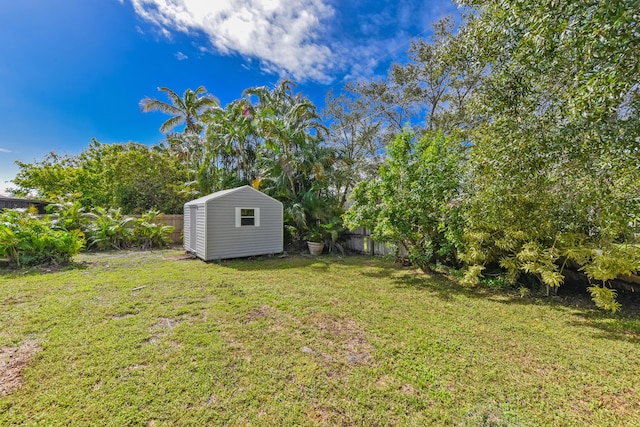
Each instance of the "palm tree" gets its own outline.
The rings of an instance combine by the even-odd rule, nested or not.
[[[327,130],[321,123],[321,118],[316,111],[316,107],[312,102],[298,94],[293,93],[295,86],[290,80],[282,80],[272,89],[264,86],[251,88],[244,91],[244,95],[249,97],[254,96],[259,101],[256,107],[257,113],[257,125],[267,148],[282,150],[287,156],[291,150],[293,150],[304,145],[312,134],[316,135]]]
[[[185,124],[184,131],[180,133],[172,133],[167,136],[167,141],[171,149],[183,163],[189,172],[194,174],[192,179],[196,180],[197,162],[202,155],[201,148],[200,133],[203,127],[200,119],[204,113],[219,106],[219,100],[212,95],[206,94],[205,86],[200,86],[194,91],[188,88],[181,97],[174,91],[163,86],[157,89],[166,93],[170,103],[146,97],[139,102],[142,112],[160,111],[172,116],[161,125],[160,129],[161,133],[168,133],[180,124]]]
[[[334,203],[328,190],[328,181],[338,157],[337,150],[321,145],[327,131],[313,103],[301,95],[293,92],[295,87],[291,81],[283,80],[274,87],[256,87],[245,90],[244,95],[250,101],[252,97],[257,98],[257,103],[252,106],[252,125],[260,143],[258,161],[260,169],[260,178],[264,191],[283,202],[285,211],[285,222],[293,240],[299,240],[308,230],[329,222],[334,215]]]
[[[318,144],[321,136],[326,130],[321,123],[314,104],[299,94],[293,94],[294,84],[287,80],[283,80],[271,89],[263,86],[245,90],[244,95],[257,97],[258,102],[255,108],[255,120],[257,131],[263,142],[266,150],[263,157],[274,183],[279,188],[278,193],[285,194],[287,198],[297,199],[306,190],[298,179],[300,174],[306,176],[303,166],[304,156],[310,148]]]
[[[207,126],[206,135],[208,144],[208,151],[216,157],[225,172],[229,174],[234,173],[239,182],[249,182],[255,178],[257,174],[255,168],[257,142],[252,122],[253,118],[252,108],[247,100],[238,100],[230,102],[224,109],[210,110],[203,118]]]
[[[170,103],[146,97],[140,101],[140,105],[143,112],[158,111],[171,115],[172,117],[163,123],[160,128],[161,133],[166,133],[183,123],[185,123],[184,134],[199,134],[202,127],[200,123],[200,117],[205,111],[219,106],[219,102],[217,98],[212,95],[206,93],[206,87],[200,86],[194,91],[188,88],[181,98],[177,93],[170,89],[165,87],[159,87],[158,90],[166,93]]]

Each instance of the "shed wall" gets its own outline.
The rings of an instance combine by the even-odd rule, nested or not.
[[[229,194],[222,197],[207,201],[208,222],[207,227],[207,255],[204,259],[208,260],[250,256],[278,253],[283,252],[283,212],[281,203],[251,189],[247,188]],[[260,227],[249,226],[236,227],[235,218],[235,207],[260,209]]]
[[[190,232],[191,228],[190,223],[189,206],[185,205],[183,209],[183,216],[184,220],[183,225],[183,246],[187,251],[191,249]]]
[[[207,221],[206,216],[206,203],[201,204],[197,205],[196,224],[197,231],[196,232],[196,255],[202,259],[206,259],[206,244],[205,239],[207,226],[206,225]]]

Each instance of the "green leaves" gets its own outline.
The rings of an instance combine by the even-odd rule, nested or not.
[[[41,161],[31,164],[17,162],[20,169],[13,182],[19,186],[22,193],[37,193],[40,197],[61,203],[78,202],[82,207],[89,208],[103,206],[112,206],[121,208],[125,214],[140,213],[150,209],[156,209],[169,213],[182,212],[182,208],[187,199],[183,184],[188,178],[179,158],[161,147],[150,147],[132,142],[121,144],[104,144],[94,140],[77,156],[59,156],[53,153]]]
[[[131,248],[147,249],[164,247],[170,244],[170,236],[175,228],[154,222],[160,213],[152,210],[142,214],[140,218],[124,216],[119,209],[111,209],[97,208],[92,215],[92,220],[86,227],[84,231],[87,237],[88,247],[100,250],[117,250]]]
[[[173,116],[163,123],[160,128],[161,133],[168,133],[177,126],[183,123],[185,124],[184,133],[198,134],[201,129],[199,121],[201,114],[209,109],[214,108],[219,106],[219,101],[214,96],[207,94],[205,86],[200,86],[194,91],[188,88],[181,97],[175,92],[169,88],[165,87],[159,87],[158,90],[166,93],[170,103],[169,103],[146,97],[140,101],[140,107],[143,112],[159,111]]]
[[[614,244],[604,250],[597,251],[592,258],[591,262],[585,264],[582,268],[591,279],[605,283],[620,276],[629,276],[637,273],[640,268],[640,248],[635,245],[622,245]]]
[[[563,283],[563,268],[582,269],[592,281],[603,283],[637,270],[637,257],[621,249],[624,242],[635,248],[635,231],[632,219],[640,213],[637,196],[640,192],[640,129],[638,118],[640,67],[640,34],[637,30],[640,14],[635,1],[594,2],[586,0],[567,2],[506,1],[461,2],[472,7],[471,17],[462,27],[456,42],[461,49],[474,53],[475,58],[487,72],[485,81],[475,93],[471,108],[476,124],[471,130],[470,178],[467,182],[465,212],[465,261],[485,265],[497,262],[514,278],[521,272],[533,275],[547,286],[556,287]],[[616,295],[598,290],[594,295],[603,301]],[[490,234],[490,239],[478,238],[483,233]]]
[[[61,264],[70,262],[72,257],[85,247],[81,232],[69,231],[53,228],[49,216],[40,219],[29,212],[5,211],[0,214],[0,256],[7,257],[19,266],[29,266],[41,264]]]
[[[427,270],[437,262],[448,263],[457,263],[456,254],[462,225],[458,216],[459,206],[457,202],[464,165],[464,147],[457,139],[438,133],[428,133],[418,139],[408,131],[404,131],[388,147],[388,157],[381,167],[378,180],[359,183],[352,193],[351,199],[353,203],[345,215],[346,225],[353,229],[362,226],[372,229],[374,239],[381,241],[401,241],[408,250],[410,260],[419,267]]]
[[[603,286],[590,286],[588,290],[596,306],[602,309],[607,310],[613,312],[617,312],[621,308],[621,304],[616,301],[617,292],[610,288]]]

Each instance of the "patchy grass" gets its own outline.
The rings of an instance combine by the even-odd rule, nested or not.
[[[177,251],[82,254],[78,267],[46,274],[15,272],[0,276],[0,382],[11,376],[13,385],[0,395],[0,425],[102,425],[109,426],[294,425],[413,426],[436,425],[483,426],[580,425],[640,425],[640,317],[634,312],[612,315],[592,310],[587,298],[526,298],[485,289],[465,290],[441,277],[430,277],[383,260],[360,257],[336,257],[241,260],[207,264],[197,260],[182,259]],[[9,353],[22,355],[21,363],[7,363]]]

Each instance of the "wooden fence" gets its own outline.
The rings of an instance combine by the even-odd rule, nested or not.
[[[349,250],[360,253],[375,256],[398,255],[402,256],[407,253],[402,244],[396,244],[388,242],[377,242],[372,239],[370,230],[361,227],[348,234],[346,240],[344,247]]]
[[[183,244],[184,216],[181,214],[174,214],[172,215],[164,214],[157,217],[154,221],[154,223],[162,224],[171,226],[176,227],[170,237],[173,244]]]
[[[183,244],[184,214],[161,214],[153,220],[153,223],[166,225],[175,227],[174,230],[170,236],[171,242],[173,244]],[[131,215],[125,215],[128,217],[140,218],[142,215],[133,214]]]
[[[402,243],[378,242],[374,241],[371,237],[371,230],[360,227],[347,235],[344,245],[345,248],[354,252],[376,256],[382,256],[393,255],[406,256],[407,252]],[[156,218],[154,222],[175,227],[175,229],[171,236],[172,244],[183,244],[184,217],[181,213],[172,215],[162,215]]]
[[[153,223],[166,225],[175,227],[174,230],[170,236],[171,242],[173,244],[183,244],[184,214],[161,214],[153,220]],[[142,215],[132,214],[130,215],[126,215],[126,217],[140,218]],[[42,219],[46,215],[38,215],[38,218]],[[52,218],[57,218],[57,215],[51,215]]]

